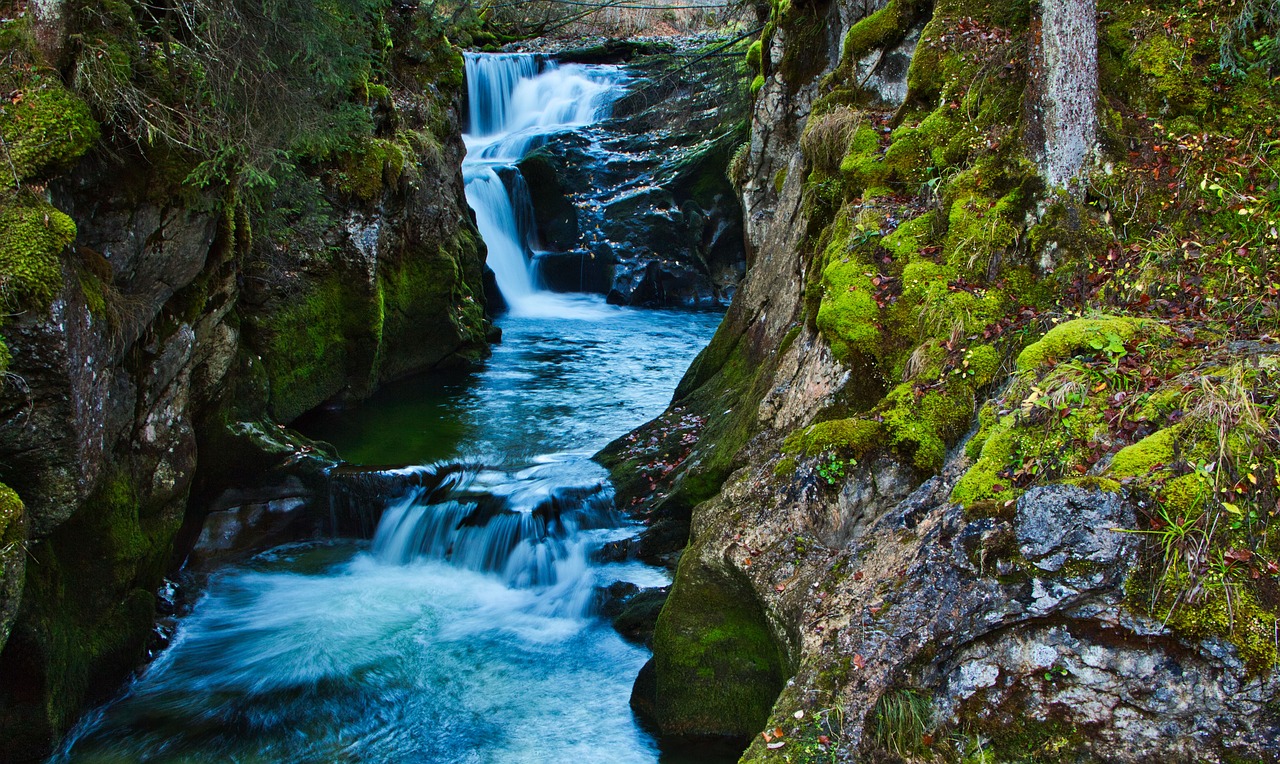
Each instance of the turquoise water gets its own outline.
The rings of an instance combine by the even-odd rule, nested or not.
[[[501,321],[505,339],[479,372],[422,378],[391,387],[360,409],[316,415],[301,424],[307,434],[333,442],[350,462],[384,465],[451,463],[468,465],[456,490],[444,498],[411,491],[391,499],[374,542],[345,539],[281,547],[215,573],[191,613],[182,619],[172,645],[112,702],[86,716],[53,760],[65,762],[674,762],[637,723],[628,705],[631,683],[649,653],[621,639],[594,611],[596,588],[622,579],[649,586],[665,584],[665,573],[636,563],[597,564],[590,553],[601,544],[635,531],[613,508],[606,474],[588,458],[605,443],[661,412],[684,369],[715,330],[719,314],[631,310],[606,306],[599,299],[543,296],[545,311]],[[482,542],[502,554],[468,556],[464,547]],[[695,754],[687,761],[717,760]]]

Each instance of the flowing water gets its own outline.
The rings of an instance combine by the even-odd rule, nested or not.
[[[340,539],[283,546],[212,574],[199,600],[181,621],[171,646],[111,702],[82,719],[53,760],[83,762],[652,762],[663,758],[654,739],[638,726],[627,704],[632,680],[649,654],[622,639],[595,612],[600,588],[620,580],[651,587],[667,583],[662,572],[634,562],[601,564],[592,556],[604,543],[636,532],[614,508],[608,476],[588,458],[605,443],[662,411],[679,376],[714,331],[718,314],[629,310],[604,305],[600,298],[541,293],[529,276],[528,257],[535,243],[521,219],[520,182],[512,166],[522,153],[555,133],[599,119],[625,82],[623,72],[605,67],[550,67],[529,56],[468,56],[472,118],[464,176],[510,313],[500,320],[505,339],[481,370],[419,379],[391,386],[358,410],[317,415],[302,425],[307,434],[334,442],[353,463],[403,465],[384,474],[419,476],[379,502],[380,520],[371,541]]]

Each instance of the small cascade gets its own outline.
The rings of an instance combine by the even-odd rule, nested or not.
[[[546,600],[559,614],[578,616],[587,612],[596,583],[593,559],[624,522],[613,504],[612,489],[599,480],[580,484],[565,482],[563,465],[552,462],[512,474],[455,464],[383,470],[344,468],[331,475],[331,506],[336,519],[366,529],[374,521],[372,552],[381,562],[398,565],[430,560],[479,573],[493,574],[508,587],[545,590]]]
[[[538,290],[529,265],[531,253],[536,249],[531,202],[527,187],[516,166],[530,152],[544,144],[551,135],[588,126],[606,116],[613,102],[623,94],[624,75],[616,68],[573,65],[561,67],[534,54],[466,54],[470,131],[464,138],[468,152],[463,164],[467,200],[477,216],[477,226],[488,247],[488,262],[495,274],[498,286],[512,313],[530,315],[539,312]]]

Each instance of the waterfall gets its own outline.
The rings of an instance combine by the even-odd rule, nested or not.
[[[468,151],[463,166],[467,200],[477,217],[477,226],[488,248],[488,262],[495,274],[497,284],[512,313],[519,315],[536,315],[548,308],[538,292],[529,264],[535,238],[530,221],[532,204],[527,187],[515,166],[552,135],[587,126],[606,116],[612,104],[622,93],[623,74],[614,68],[571,65],[561,67],[534,54],[466,54],[465,62],[469,103],[469,132],[463,137]]]
[[[399,565],[431,560],[471,571],[494,575],[508,587],[543,591],[542,605],[554,614],[575,617],[583,615],[591,606],[596,582],[590,558],[624,525],[613,503],[613,492],[605,483],[565,484],[565,465],[553,462],[510,474],[453,464],[388,471],[362,470],[335,482],[333,489],[341,492],[343,504],[367,505],[366,514],[380,514],[372,544],[373,555],[384,563]],[[361,496],[365,484],[379,486],[382,492]],[[392,498],[387,498],[387,490],[399,486]]]

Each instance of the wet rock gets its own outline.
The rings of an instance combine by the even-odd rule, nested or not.
[[[654,631],[660,612],[668,597],[670,587],[660,587],[641,590],[625,600],[621,609],[612,619],[613,626],[624,638],[639,644],[651,645]]]

